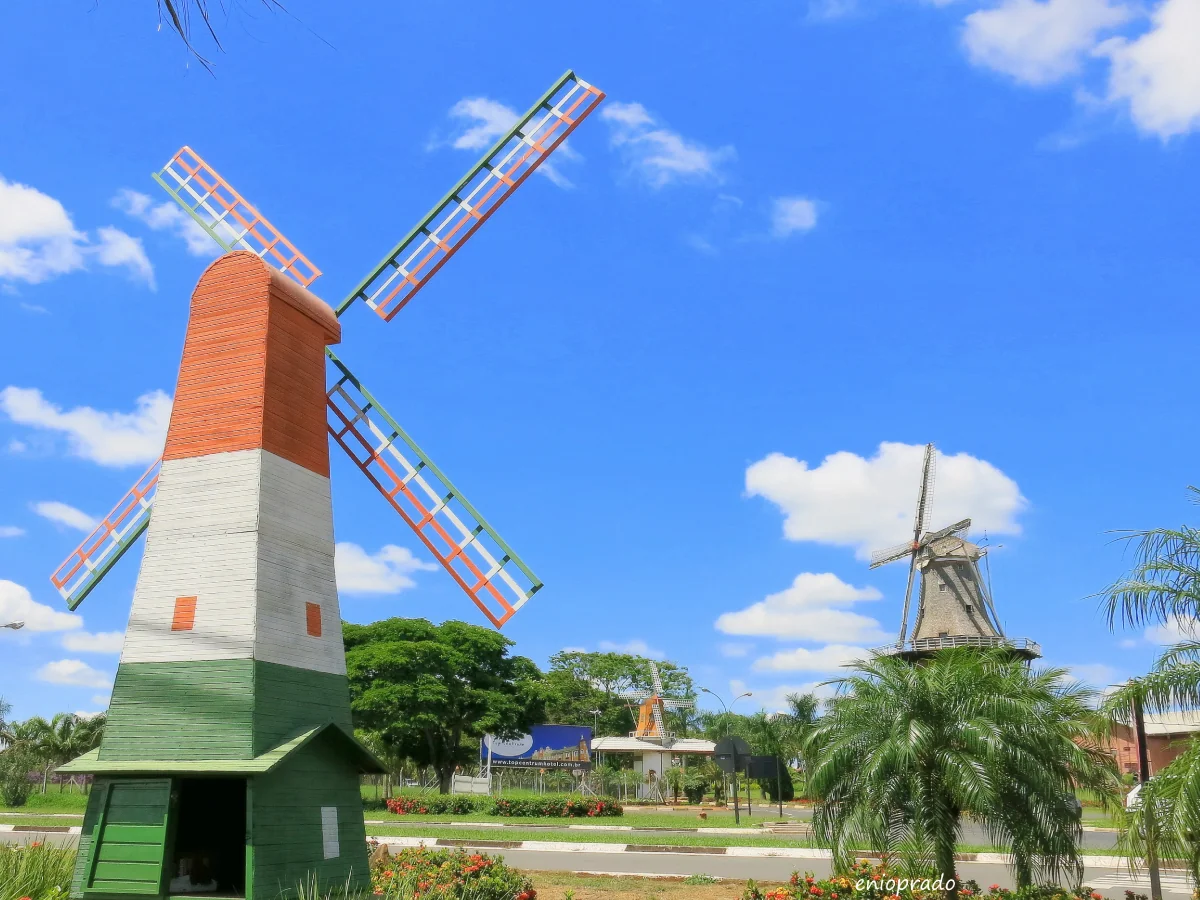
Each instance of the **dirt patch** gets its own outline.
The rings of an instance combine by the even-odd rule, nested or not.
[[[739,900],[745,888],[746,881],[732,879],[719,881],[712,884],[688,884],[681,878],[645,878],[634,876],[575,875],[571,873],[534,871],[529,873],[538,892],[538,900],[566,900],[566,892],[571,890],[574,900]],[[773,887],[774,883],[760,882],[765,887]]]

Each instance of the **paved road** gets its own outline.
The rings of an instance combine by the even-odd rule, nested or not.
[[[793,871],[811,871],[820,876],[830,874],[829,862],[817,859],[743,858],[696,854],[654,853],[606,853],[505,850],[498,852],[511,864],[523,869],[609,873],[683,875],[701,873],[722,877],[741,879],[753,878],[762,881],[786,881]],[[1144,875],[1134,878],[1124,871],[1107,868],[1087,868],[1084,881],[1109,898],[1124,898],[1125,889],[1148,892],[1149,884]],[[977,880],[985,889],[993,882],[1011,888],[1014,884],[1007,868],[1001,864],[959,863],[959,871],[961,878]],[[1182,876],[1168,873],[1163,876],[1164,900],[1188,900],[1192,891]]]
[[[694,853],[494,850],[512,865],[522,869],[623,874],[687,875],[701,873],[727,878],[766,881],[786,881],[793,871],[811,871],[820,876],[830,874],[829,861],[819,859],[753,858]],[[1089,867],[1085,872],[1085,882],[1112,900],[1123,900],[1126,888],[1146,894],[1150,887],[1144,873],[1133,878],[1124,869]],[[1001,864],[961,862],[959,868],[961,878],[976,880],[985,888],[994,882],[1006,887],[1014,887],[1008,868]],[[20,844],[40,839],[56,845],[74,846],[78,837],[60,834],[0,833],[0,841]],[[1163,875],[1164,900],[1188,900],[1192,889],[1181,875],[1168,872]]]

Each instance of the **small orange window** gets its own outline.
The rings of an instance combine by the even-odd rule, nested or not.
[[[175,601],[173,618],[171,627],[171,631],[189,631],[193,629],[197,599],[194,595],[189,597],[177,597]]]
[[[321,637],[322,633],[321,608],[319,604],[306,602],[305,606],[306,616],[307,632],[309,636],[317,637]]]

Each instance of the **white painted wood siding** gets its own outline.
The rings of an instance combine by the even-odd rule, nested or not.
[[[335,674],[344,674],[345,668],[334,568],[334,547],[329,479],[265,451],[254,449],[164,461],[122,654],[121,662],[155,662],[251,658]],[[171,631],[176,597],[197,597],[194,627],[187,631]],[[321,606],[322,635],[314,638],[307,633],[305,603],[317,603]]]

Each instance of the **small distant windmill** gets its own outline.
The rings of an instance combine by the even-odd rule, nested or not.
[[[936,464],[936,449],[930,442],[925,448],[912,541],[872,553],[870,568],[874,569],[907,557],[910,562],[901,622],[897,642],[875,652],[916,656],[941,649],[960,646],[1007,647],[1028,659],[1040,656],[1040,646],[1027,639],[1013,640],[1005,637],[990,593],[977,563],[987,551],[965,539],[972,521],[968,518],[934,531],[926,531],[931,514]],[[911,641],[906,642],[914,581],[919,569],[921,576],[917,612]]]
[[[630,737],[659,742],[665,747],[670,747],[674,740],[674,734],[666,730],[663,715],[666,709],[683,709],[694,708],[695,704],[693,700],[677,699],[664,697],[664,689],[658,668],[653,660],[649,660],[652,691],[629,691],[617,695],[622,699],[638,701],[639,705],[638,723],[635,731],[630,733]]]

